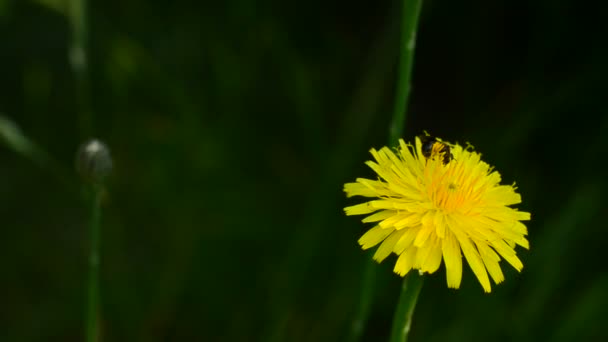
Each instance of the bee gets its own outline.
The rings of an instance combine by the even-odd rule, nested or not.
[[[427,135],[421,135],[419,137],[422,143],[421,149],[423,154],[427,159],[438,155],[442,159],[443,165],[448,163],[454,158],[448,145],[438,140],[434,137]]]

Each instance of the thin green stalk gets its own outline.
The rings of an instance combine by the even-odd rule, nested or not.
[[[411,89],[411,79],[416,41],[416,37],[419,18],[422,5],[422,0],[403,0],[400,45],[400,55],[398,75],[398,81],[396,89],[394,112],[390,129],[389,146],[395,146],[402,135],[405,122],[407,106]]]
[[[89,261],[88,290],[87,296],[88,302],[86,320],[86,342],[97,342],[99,339],[99,274],[100,258],[99,254],[100,240],[101,201],[102,191],[100,186],[94,184],[92,194],[90,212],[90,223],[89,227],[90,241]]]
[[[420,13],[422,5],[422,0],[403,0],[401,15],[399,55],[398,78],[395,96],[395,102],[393,115],[389,131],[389,137],[388,142],[389,146],[396,146],[399,139],[402,135],[404,127],[409,96],[411,88],[411,79],[414,57],[416,36]],[[351,341],[358,341],[361,337],[364,326],[368,318],[374,290],[376,273],[376,265],[372,258],[367,258],[364,267],[361,294],[351,329],[349,339]],[[404,288],[407,284],[407,277],[404,281]],[[394,325],[392,329],[397,329]],[[409,332],[409,324],[407,328]]]
[[[406,342],[409,334],[413,314],[416,304],[423,282],[423,276],[418,274],[415,270],[411,270],[406,276],[403,281],[400,295],[396,310],[394,314],[390,342]]]
[[[80,127],[84,139],[92,135],[92,114],[89,107],[88,76],[88,41],[87,18],[87,0],[71,0],[69,4],[69,15],[72,32],[72,39],[69,54],[69,60],[75,77],[77,93],[76,100],[78,104]]]

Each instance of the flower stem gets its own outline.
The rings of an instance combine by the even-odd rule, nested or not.
[[[90,241],[89,261],[88,290],[87,296],[88,302],[87,306],[86,339],[87,342],[97,342],[99,339],[99,272],[100,258],[99,254],[100,238],[101,202],[102,190],[100,185],[94,185],[92,188],[92,194],[90,212],[90,223],[89,227]]]
[[[92,114],[89,107],[88,78],[88,52],[87,7],[87,0],[70,0],[69,15],[72,33],[72,40],[68,55],[71,66],[75,77],[77,93],[76,99],[79,112],[79,122],[82,138],[89,137],[92,133]]]
[[[395,97],[395,103],[393,115],[390,127],[388,140],[389,146],[396,146],[402,134],[405,122],[407,106],[411,87],[411,79],[414,56],[416,35],[420,13],[422,5],[422,0],[403,0],[400,34],[398,78]],[[376,265],[372,258],[367,258],[364,267],[361,294],[349,336],[349,341],[358,341],[361,337],[363,329],[369,315],[376,275]],[[404,281],[404,286],[407,281],[407,277]],[[418,288],[416,296],[420,289]]]
[[[422,5],[422,0],[403,0],[401,28],[400,46],[399,77],[396,91],[393,117],[390,129],[389,146],[396,146],[402,134],[406,116],[406,112],[411,88],[411,79],[416,41],[417,28]],[[394,315],[390,341],[393,342],[406,342],[409,333],[414,309],[423,283],[422,276],[412,270],[403,280],[399,301]]]
[[[402,133],[405,122],[407,106],[411,87],[411,79],[414,56],[417,28],[422,4],[422,0],[403,0],[400,43],[400,50],[398,80],[396,90],[394,111],[390,129],[389,146],[395,146]]]
[[[390,340],[390,342],[406,342],[410,330],[413,313],[416,305],[417,299],[423,283],[423,276],[419,275],[417,271],[413,270],[406,275],[403,282],[397,307],[393,318],[393,322]]]

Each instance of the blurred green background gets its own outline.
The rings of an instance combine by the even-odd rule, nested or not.
[[[0,112],[57,161],[54,169],[36,164],[5,145],[0,146],[0,341],[83,341],[87,258],[86,207],[70,187],[79,185],[72,166],[77,145],[92,135],[103,139],[113,151],[115,168],[104,203],[101,280],[104,341],[341,341],[349,338],[361,290],[364,265],[371,253],[361,251],[356,241],[367,228],[355,217],[345,217],[341,208],[358,202],[344,199],[341,185],[358,177],[374,177],[364,164],[370,148],[385,145],[393,105],[398,47],[398,1],[329,2],[316,0],[296,3],[277,1],[92,1],[88,10],[89,83],[85,89],[73,74],[67,54],[72,42],[70,0],[0,0]],[[607,149],[608,6],[605,2],[551,1],[432,1],[424,1],[417,46],[412,93],[404,136],[407,141],[426,130],[449,141],[470,142],[502,173],[505,184],[516,181],[524,202],[518,207],[533,214],[528,226],[531,250],[518,250],[525,267],[520,275],[505,263],[506,281],[486,296],[467,266],[460,291],[447,289],[444,268],[426,278],[414,319],[410,341],[595,341],[608,338],[608,278],[605,251],[608,232],[605,222],[608,184],[606,178]],[[392,273],[395,257],[378,266],[373,302],[362,341],[385,341],[388,335],[401,279]],[[90,111],[83,110],[82,94],[87,95]]]

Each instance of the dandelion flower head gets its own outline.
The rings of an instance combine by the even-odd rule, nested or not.
[[[404,276],[413,269],[423,273],[433,273],[439,269],[442,259],[445,266],[448,288],[459,288],[462,277],[462,254],[486,293],[491,291],[490,276],[496,285],[505,279],[499,263],[503,259],[520,272],[523,266],[515,251],[516,245],[528,249],[527,228],[521,221],[530,220],[530,213],[519,211],[511,206],[521,202],[521,198],[514,185],[500,185],[501,175],[482,160],[480,155],[470,146],[464,148],[457,144],[449,144],[437,139],[430,149],[426,149],[420,138],[416,138],[415,147],[399,140],[399,148],[394,151],[386,147],[370,151],[375,160],[366,163],[378,176],[377,180],[359,178],[353,183],[345,183],[344,190],[348,197],[359,196],[371,198],[368,202],[344,208],[347,215],[369,215],[361,221],[376,224],[358,240],[364,250],[379,245],[374,255],[376,261],[381,262],[394,252],[398,257],[394,269],[395,273]]]

